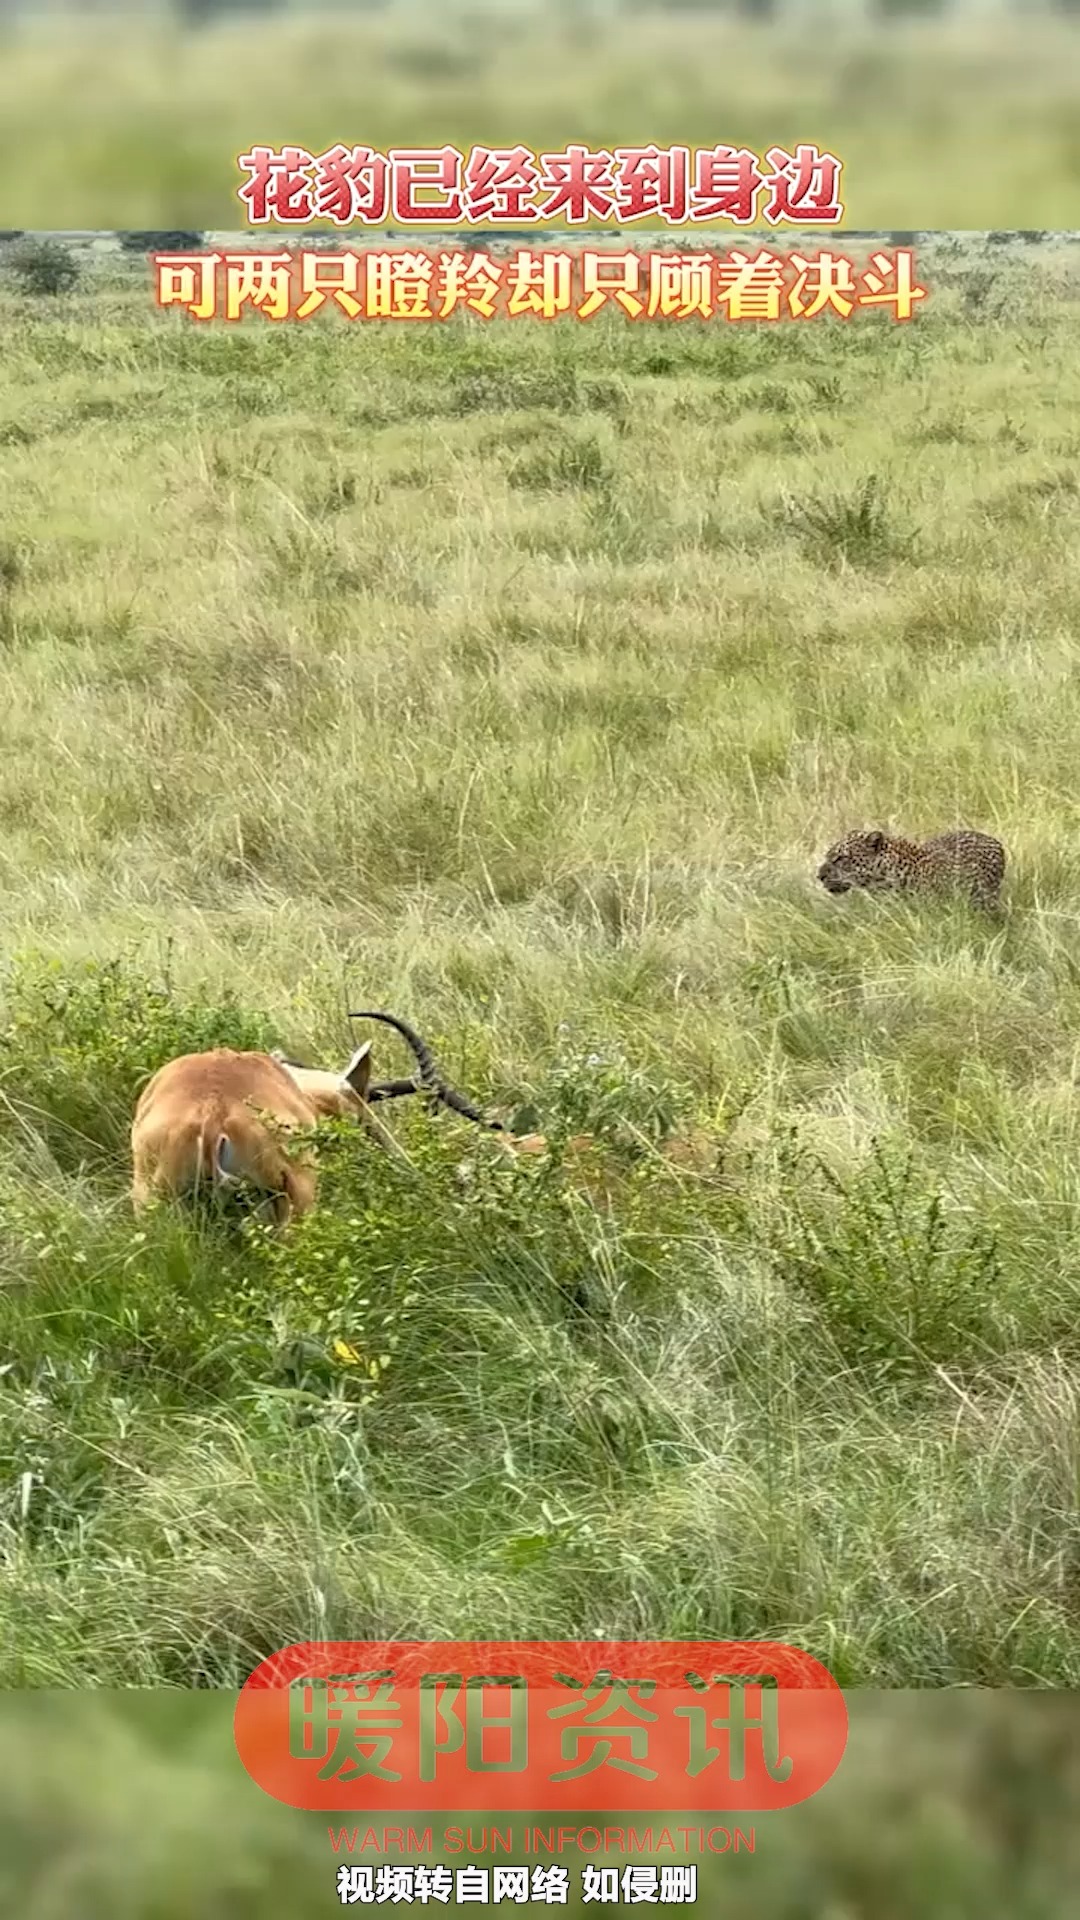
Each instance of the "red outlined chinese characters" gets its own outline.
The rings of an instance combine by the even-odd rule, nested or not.
[[[791,253],[790,260],[797,273],[795,284],[788,290],[788,308],[794,318],[810,319],[831,308],[846,320],[853,311],[857,296],[852,263],[845,257],[822,252],[815,258],[808,260],[798,253]]]
[[[763,210],[764,219],[772,225],[787,221],[803,225],[837,225],[843,220],[843,207],[839,199],[840,160],[830,153],[820,154],[816,147],[805,143],[796,147],[794,156],[778,146],[769,148],[766,157],[773,171],[768,182],[768,198]]]
[[[914,256],[911,248],[899,248],[895,253],[877,252],[872,256],[869,268],[863,272],[858,304],[868,307],[892,305],[896,320],[905,321],[912,317],[916,302],[926,298],[926,289],[916,284],[914,277]],[[887,283],[892,277],[892,287]]]
[[[781,257],[765,249],[752,256],[734,248],[727,259],[718,266],[717,300],[731,320],[776,320],[780,318],[785,285],[785,266]]]
[[[364,255],[365,311],[370,318],[404,320],[433,320],[437,316],[431,302],[435,276],[435,261],[423,251],[395,253],[385,250],[374,250]]]
[[[361,294],[361,255],[353,250],[331,253],[305,251],[298,255],[298,295],[293,317],[302,321],[331,301],[350,319],[357,319],[364,312]]]
[[[237,193],[245,208],[251,225],[272,225],[307,224],[313,219],[315,211],[313,179],[315,167],[313,156],[307,150],[294,146],[286,146],[279,150],[263,146],[256,146],[238,157],[237,166],[246,177]]]
[[[158,254],[153,256],[153,265],[156,278],[156,302],[161,307],[177,306],[193,320],[206,321],[218,317],[218,279],[222,256],[215,252],[176,255]]]
[[[293,256],[287,251],[271,254],[244,251],[224,254],[222,263],[224,276],[224,319],[231,321],[239,319],[246,309],[258,310],[267,320],[280,321],[290,318],[293,309]]]
[[[466,158],[452,145],[440,149],[402,148],[390,150],[388,157],[391,175],[391,218],[395,224],[403,226],[417,223],[462,224],[464,219],[463,177]]]
[[[546,248],[541,250],[519,249],[507,263],[507,316],[512,318],[526,315],[549,320],[557,318],[570,312],[573,298],[574,256],[570,252]]]
[[[748,150],[719,146],[709,150],[699,151],[695,156],[693,183],[690,196],[689,217],[695,222],[723,219],[738,225],[752,224],[757,217],[759,199],[765,180],[755,155]]]
[[[557,151],[535,152],[522,144],[499,148],[398,148],[382,153],[367,146],[340,142],[317,155],[302,146],[255,146],[236,158],[242,183],[236,191],[251,225],[290,226],[327,218],[335,224],[465,226],[505,221],[517,225],[557,221],[571,228],[606,222],[621,225],[645,220],[677,228],[717,220],[745,226],[762,216],[768,224],[839,225],[844,217],[839,156],[804,141],[793,150],[771,146],[762,160],[752,150],[723,143],[697,150],[681,144],[592,149],[574,141]]]
[[[578,319],[587,320],[612,301],[632,319],[639,318],[645,310],[646,303],[639,293],[643,263],[641,254],[631,250],[620,251],[612,250],[599,251],[586,249],[580,255],[581,298],[576,309]]]
[[[691,154],[686,146],[676,146],[663,150],[652,145],[644,148],[619,148],[614,151],[615,174],[614,212],[619,224],[647,219],[681,227],[687,220],[690,206]]]
[[[387,220],[390,202],[390,163],[386,157],[367,147],[355,146],[350,150],[339,144],[320,155],[314,163],[314,216],[319,219],[329,219],[341,227],[360,222],[379,226]]]
[[[560,1811],[770,1810],[795,1805],[819,1791],[840,1764],[847,1737],[847,1716],[841,1689],[820,1663],[797,1649],[770,1642],[505,1642],[302,1643],[258,1666],[241,1692],[234,1719],[235,1742],[246,1770],[269,1795],[297,1807],[328,1810],[519,1809]]]
[[[539,156],[541,179],[538,211],[541,218],[550,219],[560,215],[570,226],[579,226],[593,218],[610,219],[615,209],[616,197],[613,177],[614,157],[607,149],[594,152],[580,144],[571,144],[558,152],[546,152]]]
[[[516,224],[529,224],[539,218],[536,197],[541,185],[541,174],[534,157],[525,147],[520,145],[510,149],[472,148],[464,170],[464,199],[465,219],[471,224],[506,221]]]

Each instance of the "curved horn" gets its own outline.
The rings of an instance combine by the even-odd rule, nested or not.
[[[404,1021],[388,1013],[366,1010],[359,1012],[350,1012],[348,1018],[353,1019],[369,1019],[388,1024],[400,1034],[417,1059],[422,1084],[428,1090],[434,1093],[440,1092],[441,1084],[432,1053],[417,1033]]]
[[[388,1013],[369,1010],[359,1012],[349,1012],[349,1019],[370,1019],[387,1024],[399,1033],[416,1057],[423,1089],[452,1110],[486,1129],[503,1132],[507,1131],[504,1125],[483,1115],[462,1096],[445,1084],[439,1074],[431,1051],[416,1032],[406,1022]],[[384,1094],[383,1097],[396,1097],[407,1090],[402,1082],[394,1082],[394,1094]]]
[[[399,1079],[393,1081],[374,1083],[368,1090],[365,1096],[365,1102],[369,1105],[385,1100],[416,1094],[425,1091],[419,1079]]]

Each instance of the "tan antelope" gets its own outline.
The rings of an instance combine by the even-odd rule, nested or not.
[[[343,1074],[326,1073],[292,1066],[268,1054],[220,1049],[182,1056],[167,1063],[152,1077],[139,1098],[132,1126],[132,1204],[139,1213],[156,1198],[179,1197],[201,1190],[213,1193],[248,1186],[265,1198],[265,1206],[279,1228],[313,1206],[317,1182],[311,1151],[289,1152],[289,1136],[309,1130],[326,1118],[352,1116],[383,1136],[384,1146],[393,1139],[366,1109],[364,1095],[371,1075],[370,1042],[359,1048]]]
[[[371,1085],[371,1041],[359,1047],[342,1073],[324,1071],[290,1060],[283,1054],[217,1050],[178,1057],[157,1070],[137,1102],[131,1133],[133,1207],[139,1213],[158,1197],[180,1197],[198,1190],[222,1192],[246,1186],[260,1193],[279,1229],[314,1205],[317,1183],[313,1153],[302,1148],[289,1153],[289,1135],[304,1132],[327,1118],[354,1118],[394,1157],[408,1164],[406,1154],[370,1109],[377,1101],[421,1093],[495,1132],[508,1133],[500,1123],[486,1118],[440,1079],[431,1051],[410,1026],[390,1014],[368,1012],[349,1017],[379,1020],[395,1028],[416,1054],[419,1078]]]

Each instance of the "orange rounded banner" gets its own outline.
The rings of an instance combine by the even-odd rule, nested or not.
[[[241,1690],[234,1717],[234,1738],[243,1767],[268,1795],[307,1810],[385,1812],[436,1810],[560,1812],[767,1811],[796,1805],[822,1789],[845,1753],[848,1725],[845,1700],[836,1679],[810,1655],[779,1642],[700,1642],[506,1641],[372,1642],[298,1642],[260,1663]]]

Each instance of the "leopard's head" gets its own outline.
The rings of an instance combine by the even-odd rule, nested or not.
[[[841,895],[855,888],[874,890],[896,886],[899,878],[899,870],[894,841],[882,830],[867,830],[848,834],[829,848],[818,870],[817,879],[830,894]]]

